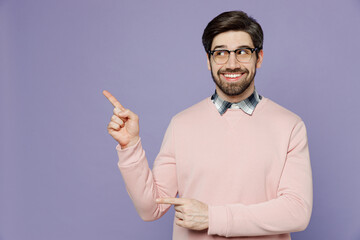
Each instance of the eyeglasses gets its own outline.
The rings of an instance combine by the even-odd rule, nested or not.
[[[260,50],[257,48],[238,48],[240,49],[232,50],[233,51],[227,50],[223,50],[225,49],[210,51],[208,52],[212,57],[216,64],[223,64],[227,63],[230,56],[231,52],[235,52],[235,56],[238,62],[245,63],[250,62],[251,58],[252,60],[253,52]]]

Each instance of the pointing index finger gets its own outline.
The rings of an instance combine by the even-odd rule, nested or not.
[[[123,111],[124,109],[125,111],[125,109],[115,97],[109,92],[105,90],[104,89],[103,94],[111,103],[114,107],[118,108]]]
[[[167,204],[178,205],[182,205],[186,203],[186,199],[180,198],[160,198],[155,201],[159,204]]]

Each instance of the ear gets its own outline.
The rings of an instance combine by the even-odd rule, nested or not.
[[[259,54],[258,52],[258,57],[256,65],[256,68],[260,68],[262,64],[263,60],[263,50],[260,50]]]
[[[207,59],[208,70],[212,71],[211,70],[210,61],[208,52],[206,55]]]

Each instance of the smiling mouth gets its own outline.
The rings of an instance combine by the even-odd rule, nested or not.
[[[223,73],[221,74],[225,79],[226,81],[233,82],[237,81],[245,74],[243,73]]]

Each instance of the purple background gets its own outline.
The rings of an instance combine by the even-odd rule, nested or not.
[[[170,239],[172,232],[172,210],[156,222],[143,222],[137,214],[126,192],[121,175],[117,168],[116,142],[108,135],[106,128],[112,114],[112,106],[101,93],[104,89],[109,90],[127,107],[139,114],[142,140],[151,166],[160,146],[166,128],[173,115],[212,94],[214,87],[207,68],[205,55],[201,42],[202,31],[210,20],[223,11],[241,9],[253,16],[262,24],[265,33],[264,62],[256,77],[256,86],[259,92],[301,116],[307,126],[314,181],[314,205],[312,219],[305,232],[291,234],[294,240],[307,239],[360,239],[359,128],[359,80],[360,0],[318,0],[294,1],[282,0],[234,1],[196,0],[176,1],[54,0],[0,0],[0,114],[0,240],[121,239]]]

